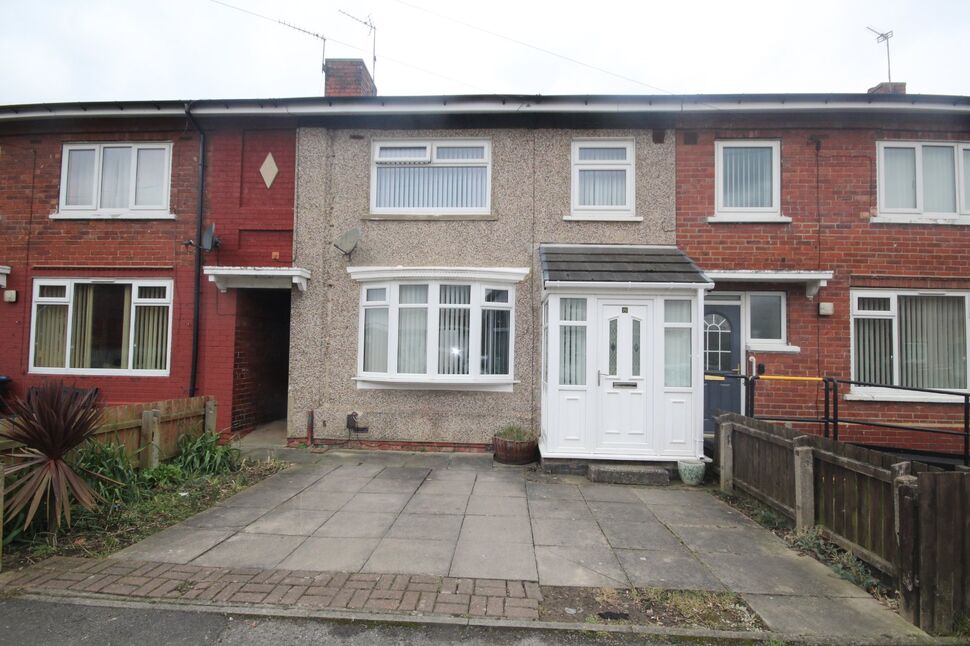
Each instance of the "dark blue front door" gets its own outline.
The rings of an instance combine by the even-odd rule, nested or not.
[[[705,304],[704,328],[705,366],[705,373],[720,376],[740,375],[742,356],[741,351],[740,304],[710,302]],[[728,378],[721,380],[705,380],[704,393],[704,433],[714,433],[714,417],[723,412],[741,412],[741,379]]]

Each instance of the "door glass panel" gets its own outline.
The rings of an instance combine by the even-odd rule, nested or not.
[[[567,325],[560,328],[560,385],[586,385],[586,326]]]
[[[641,372],[640,340],[641,322],[637,319],[633,319],[632,324],[632,376],[640,376]]]
[[[723,315],[712,313],[705,316],[704,320],[705,338],[705,370],[715,372],[731,370],[731,335],[732,331],[730,323]]]
[[[617,375],[617,353],[618,331],[618,320],[614,318],[609,321],[609,369],[608,371],[610,375]]]

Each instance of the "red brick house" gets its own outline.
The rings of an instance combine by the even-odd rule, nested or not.
[[[778,96],[787,109],[775,114],[726,110],[682,119],[677,137],[677,243],[717,284],[706,300],[707,370],[752,373],[755,364],[763,364],[767,375],[828,376],[886,385],[966,391],[968,387],[967,322],[970,308],[970,125],[965,98],[906,96],[905,85],[896,83],[890,96],[883,85],[873,89],[868,102],[843,101],[837,96]],[[842,417],[963,431],[962,397],[885,388],[841,385],[840,407]],[[757,386],[757,414],[820,418],[824,404],[822,388],[818,383],[760,381]],[[963,438],[847,425],[840,437],[868,444],[886,444],[924,450],[963,450]],[[707,386],[709,416],[715,403],[739,407],[740,387],[711,381]]]

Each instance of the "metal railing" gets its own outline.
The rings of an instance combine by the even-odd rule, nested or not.
[[[812,423],[822,425],[824,437],[839,440],[841,427],[845,424],[937,435],[963,437],[963,466],[970,466],[970,392],[889,385],[830,377],[804,377],[777,375],[753,375],[705,374],[705,380],[740,379],[744,385],[744,415],[764,421]],[[958,398],[962,406],[962,431],[901,424],[840,415],[840,400],[842,392],[840,386],[869,387],[901,391],[942,395]],[[756,414],[756,394],[758,389],[756,385],[760,381],[814,382],[823,384],[823,417],[772,416],[760,416]]]

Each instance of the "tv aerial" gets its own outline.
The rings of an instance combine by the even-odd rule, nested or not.
[[[877,36],[877,43],[881,43],[885,42],[886,46],[887,60],[887,68],[888,82],[892,84],[891,75],[891,65],[889,41],[894,35],[893,31],[881,32],[869,26],[865,27],[871,32]]]

